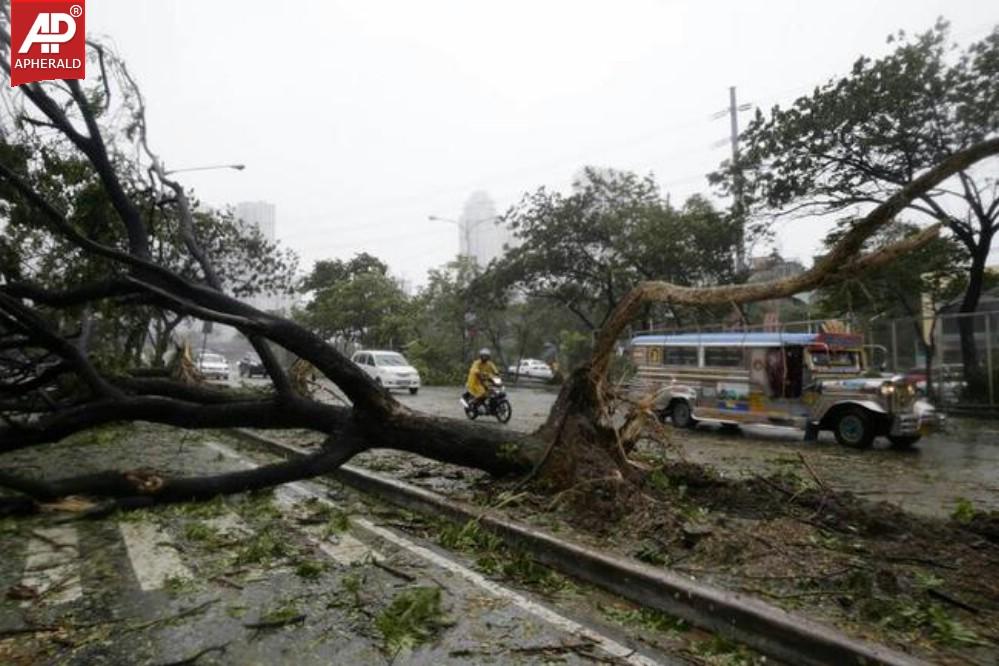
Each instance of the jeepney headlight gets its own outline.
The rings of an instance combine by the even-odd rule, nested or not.
[[[880,391],[883,396],[891,396],[895,391],[895,387],[891,382],[887,382],[881,385]]]

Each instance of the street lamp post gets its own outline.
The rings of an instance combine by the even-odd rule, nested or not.
[[[166,175],[185,172],[227,169],[237,170],[240,171],[246,168],[246,164],[222,164],[220,165],[212,165],[166,170],[162,173]]]
[[[466,249],[465,256],[473,258],[471,250],[471,233],[472,229],[485,222],[495,221],[495,216],[474,220],[470,220],[463,223],[457,220],[442,217],[434,215],[431,215],[427,218],[432,221],[443,222],[456,225],[463,235]],[[462,254],[459,250],[459,255]]]

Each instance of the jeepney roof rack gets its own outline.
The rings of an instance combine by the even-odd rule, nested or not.
[[[653,328],[633,331],[633,336],[660,335],[673,335],[707,333],[748,333],[752,332],[782,334],[803,333],[814,334],[822,332],[853,333],[853,327],[850,320],[810,319],[788,322],[752,324],[735,323],[730,325],[722,324],[713,324],[684,327],[671,327]]]

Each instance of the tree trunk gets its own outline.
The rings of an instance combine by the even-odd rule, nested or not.
[[[986,379],[980,363],[975,336],[975,317],[971,315],[977,311],[984,285],[985,266],[990,249],[991,235],[983,234],[975,250],[969,274],[969,282],[961,303],[957,320],[960,341],[964,378],[967,383],[967,389],[971,396],[978,396],[984,389]]]

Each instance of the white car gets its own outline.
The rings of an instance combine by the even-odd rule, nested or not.
[[[508,374],[531,379],[550,380],[553,378],[553,371],[545,362],[535,359],[522,359],[518,365],[513,365],[508,368]]]
[[[203,376],[209,379],[228,380],[230,372],[230,367],[228,362],[225,357],[218,353],[206,352],[198,355],[196,362],[196,366]]]
[[[373,350],[355,352],[352,357],[352,361],[361,367],[378,385],[388,389],[408,389],[411,394],[417,394],[421,384],[421,379],[418,371],[410,365],[403,355],[393,351]]]

